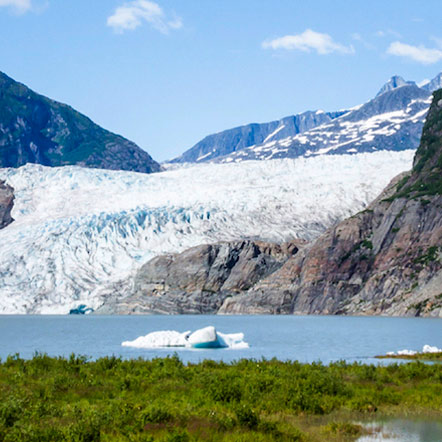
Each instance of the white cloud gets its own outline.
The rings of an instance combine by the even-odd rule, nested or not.
[[[30,10],[31,8],[31,0],[0,0],[0,7],[9,7],[13,8],[14,11],[20,14],[24,13]]]
[[[388,29],[384,30],[380,30],[375,33],[376,36],[381,38],[383,37],[392,36],[396,38],[400,38],[403,36],[397,32],[391,29]]]
[[[360,42],[366,49],[370,49],[371,50],[376,49],[374,45],[373,45],[367,41],[358,33],[353,33],[351,36],[353,40]]]
[[[432,64],[442,60],[442,50],[438,49],[433,49],[427,48],[423,46],[414,46],[406,44],[397,41],[392,43],[391,43],[387,50],[388,55],[389,54],[408,58],[414,61],[424,64]]]
[[[316,32],[310,29],[306,29],[303,33],[295,35],[288,35],[268,41],[262,43],[262,48],[294,50],[299,50],[305,52],[310,52],[313,50],[322,55],[334,52],[345,54],[349,54],[354,53],[354,48],[351,46],[348,47],[334,41],[330,35]]]
[[[144,22],[146,22],[162,33],[166,34],[173,29],[178,29],[182,27],[182,21],[180,17],[175,17],[172,19],[167,19],[161,7],[155,2],[147,0],[135,0],[126,3],[119,7],[117,7],[112,15],[107,18],[107,25],[113,28],[115,32],[122,33],[128,30],[133,30],[140,26]]]

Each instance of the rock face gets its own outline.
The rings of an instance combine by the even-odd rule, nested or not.
[[[50,166],[77,165],[86,167],[119,170],[126,170],[149,173],[161,170],[160,166],[143,150],[134,143],[118,135],[112,133],[93,123],[90,119],[64,104],[59,103],[36,93],[0,72],[0,167],[18,167],[28,163],[34,163]]]
[[[130,296],[107,303],[99,309],[97,313],[117,313],[121,314],[140,313],[162,313],[166,314],[199,313],[216,313],[224,300],[250,288],[258,281],[280,268],[287,259],[297,253],[302,242],[297,241],[280,245],[270,243],[249,241],[238,241],[236,242],[224,242],[208,245],[203,245],[191,248],[182,253],[159,256],[146,263],[138,272],[135,278],[133,292]]]
[[[278,270],[258,283],[246,293],[225,300],[218,313],[352,314],[421,315],[442,317],[442,90],[435,92],[411,173],[394,180],[384,193],[365,210],[330,229],[311,245],[289,260]]]
[[[0,180],[0,230],[14,221],[11,216],[11,212],[13,207],[14,194],[13,193],[13,188]]]

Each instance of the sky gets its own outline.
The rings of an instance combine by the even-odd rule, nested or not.
[[[370,100],[391,76],[396,74],[417,82],[432,78],[442,71],[442,0],[365,1],[357,0],[84,0],[67,1],[44,0],[0,0],[0,70],[42,94],[70,105],[107,129],[125,136],[147,151],[159,162],[178,156],[207,135],[247,123],[271,121],[308,110],[338,111]]]

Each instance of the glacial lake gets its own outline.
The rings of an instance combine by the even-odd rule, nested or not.
[[[442,319],[369,317],[309,316],[224,316],[200,315],[158,316],[103,316],[95,315],[37,316],[0,315],[0,356],[3,361],[7,356],[19,353],[22,358],[31,358],[36,351],[55,356],[68,356],[73,353],[94,358],[113,355],[125,358],[151,358],[177,354],[185,362],[197,362],[205,359],[222,360],[227,362],[243,358],[293,360],[304,362],[321,361],[326,364],[338,360],[386,364],[393,360],[377,360],[373,356],[404,349],[421,350],[425,344],[442,348]],[[123,341],[133,340],[148,333],[161,330],[192,331],[212,324],[221,333],[244,332],[244,341],[249,344],[249,348],[231,349],[191,349],[187,348],[143,349],[120,346]]]

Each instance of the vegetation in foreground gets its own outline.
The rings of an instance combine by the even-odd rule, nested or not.
[[[390,355],[382,355],[376,356],[376,358],[381,359],[394,359],[417,360],[421,360],[438,361],[442,361],[442,352],[434,352],[430,353],[417,353],[413,355],[408,355],[404,354],[402,355],[398,354]]]
[[[16,355],[0,363],[0,441],[176,441],[292,441],[355,440],[364,430],[354,422],[378,416],[424,415],[442,418],[442,365],[417,362],[384,366],[338,363],[325,366],[320,363],[306,364],[273,360],[241,360],[231,364],[211,361],[185,365],[176,357],[149,360],[122,360],[113,356],[89,362],[86,357],[72,355],[69,359],[37,354],[30,360],[25,360]]]

